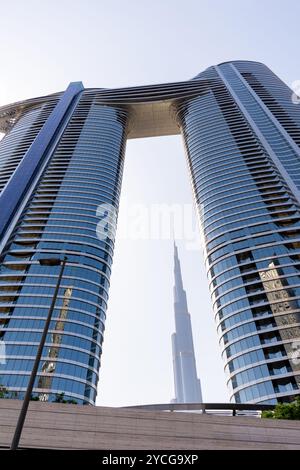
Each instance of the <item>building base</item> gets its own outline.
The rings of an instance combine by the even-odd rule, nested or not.
[[[21,448],[104,450],[126,449],[205,450],[245,449],[249,450],[268,449],[300,449],[300,421],[275,420],[236,416],[235,417],[183,412],[145,411],[130,409],[99,407],[49,403],[31,402],[25,424],[20,444]],[[6,448],[10,445],[21,404],[20,400],[0,399],[0,447]]]

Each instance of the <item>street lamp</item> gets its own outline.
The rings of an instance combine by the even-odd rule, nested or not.
[[[37,352],[32,370],[27,388],[20,413],[11,445],[10,450],[16,450],[18,447],[26,416],[28,408],[32,393],[33,388],[40,362],[48,331],[59,290],[65,266],[67,261],[67,257],[65,256],[62,261],[60,258],[44,258],[39,260],[40,266],[61,266],[59,275],[54,293],[47,317],[45,323],[43,331]]]

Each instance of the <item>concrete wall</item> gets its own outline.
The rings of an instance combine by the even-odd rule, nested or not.
[[[300,449],[300,421],[261,419],[250,417],[229,417],[180,412],[143,411],[113,408],[31,402],[20,445],[25,447],[67,449],[182,449]],[[9,446],[20,407],[22,401],[3,399],[0,402],[0,446]]]

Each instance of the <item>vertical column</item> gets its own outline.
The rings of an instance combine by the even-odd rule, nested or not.
[[[293,343],[300,335],[299,310],[300,286],[297,266],[299,262],[300,212],[297,200],[291,187],[265,144],[267,137],[272,150],[276,152],[276,142],[272,140],[272,133],[260,140],[260,134],[253,129],[242,109],[215,69],[211,68],[204,75],[210,79],[210,85],[202,96],[180,102],[177,107],[179,123],[182,131],[196,202],[200,217],[206,264],[216,321],[232,399],[237,402],[256,402],[272,403],[291,399],[300,392],[300,368],[290,360]],[[228,69],[227,79],[233,87],[238,87],[229,74],[230,64],[220,65],[223,72]],[[268,118],[256,123],[261,133],[267,132]],[[240,97],[247,108],[247,90],[240,90]],[[248,112],[255,118],[255,112],[250,105]]]
[[[59,293],[34,390],[34,397],[39,400],[76,402],[94,404],[96,398],[112,261],[114,248],[114,234],[108,233],[100,238],[97,229],[107,207],[112,207],[117,214],[122,178],[127,130],[127,111],[121,108],[103,105],[94,92],[88,90],[83,92],[46,167],[17,222],[14,230],[4,249],[0,269],[0,316],[5,323],[5,329],[0,333],[6,344],[7,356],[6,363],[0,366],[0,383],[8,389],[8,396],[22,397],[27,383],[30,369],[42,328],[53,294],[57,277],[56,268],[39,265],[38,260],[42,258],[67,256],[67,261]]]

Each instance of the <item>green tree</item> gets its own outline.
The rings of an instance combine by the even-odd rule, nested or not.
[[[8,391],[7,388],[0,384],[0,398],[6,398],[7,396]]]
[[[278,403],[275,407],[273,411],[263,411],[261,417],[264,418],[282,419],[295,420],[300,420],[300,397],[296,397],[298,398],[294,401],[290,403]]]
[[[56,394],[54,402],[56,403],[73,404],[78,404],[78,402],[76,400],[72,399],[65,399],[65,393],[63,392]]]
[[[39,401],[39,396],[35,395],[32,394],[30,398],[31,401]]]
[[[64,395],[64,392],[60,392],[62,393],[58,393],[56,394],[54,402],[57,403],[66,403],[66,401],[64,397],[65,393]]]
[[[68,404],[76,404],[77,406],[78,402],[77,401],[73,399],[70,399],[66,401]]]

